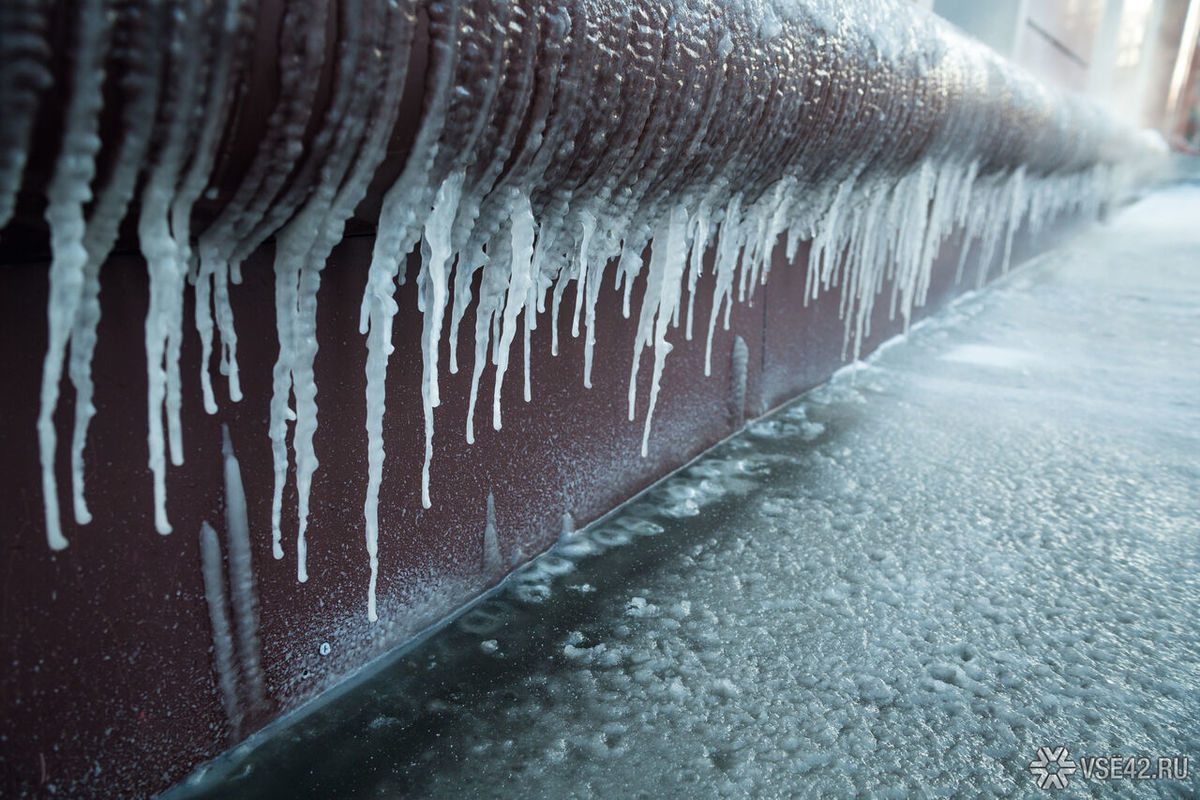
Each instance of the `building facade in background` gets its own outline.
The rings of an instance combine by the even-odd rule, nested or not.
[[[1115,114],[1141,126],[1158,129],[1175,144],[1198,143],[1197,40],[1200,30],[1200,0],[988,0],[915,0],[920,6],[930,9],[1054,85],[1092,95]]]

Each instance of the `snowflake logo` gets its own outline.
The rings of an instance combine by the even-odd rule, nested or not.
[[[1038,747],[1037,752],[1037,758],[1029,764],[1029,770],[1037,779],[1037,786],[1041,789],[1066,789],[1070,776],[1078,770],[1076,764],[1070,757],[1066,747],[1053,748],[1049,747]]]

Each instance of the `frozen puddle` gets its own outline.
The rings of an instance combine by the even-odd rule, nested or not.
[[[217,763],[186,794],[253,797],[582,797],[979,796],[1038,795],[1037,776],[1058,766],[1071,796],[1193,796],[1200,787],[1200,234],[1200,189],[1176,189],[1153,196],[1006,282],[962,301],[865,365],[752,426],[610,517],[575,534],[450,624],[334,696]],[[1103,757],[1148,757],[1151,775],[1165,762],[1174,779],[1099,778]]]

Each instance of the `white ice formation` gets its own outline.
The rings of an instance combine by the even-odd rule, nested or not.
[[[494,495],[490,492],[487,497],[486,506],[485,528],[483,535],[481,566],[484,574],[494,579],[503,576],[503,562],[500,547],[496,519]]]
[[[205,594],[213,636],[214,662],[223,709],[234,737],[240,727],[243,714],[238,696],[237,669],[235,658],[233,634],[218,534],[205,520],[201,525],[200,544]]]
[[[245,716],[263,710],[268,703],[261,661],[261,648],[258,632],[258,601],[251,557],[251,547],[246,499],[239,463],[234,452],[227,427],[223,426],[223,458],[225,517],[228,569],[223,569],[224,563],[218,534],[206,520],[201,523],[200,542],[203,581],[213,637],[214,663],[219,691],[232,737],[236,738]]]
[[[366,448],[364,526],[370,568],[368,616],[375,620],[386,374],[408,254],[418,248],[425,456],[420,501],[430,506],[442,340],[449,336],[449,371],[459,370],[458,331],[469,307],[476,307],[466,441],[472,442],[483,373],[493,366],[491,422],[500,430],[505,384],[515,357],[523,363],[522,397],[531,401],[530,336],[549,312],[555,353],[564,301],[571,336],[584,338],[583,388],[592,386],[597,304],[605,281],[624,291],[624,314],[637,324],[628,390],[629,418],[642,418],[642,454],[653,446],[652,421],[672,340],[704,335],[708,375],[717,323],[728,329],[732,304],[750,302],[781,255],[801,269],[800,243],[809,240],[805,301],[839,291],[847,355],[857,358],[878,300],[907,324],[929,289],[932,264],[948,235],[966,230],[958,276],[973,262],[980,283],[996,260],[1007,269],[1015,232],[1067,212],[1089,215],[1122,196],[1154,148],[1079,99],[1056,95],[910,4],[880,0],[680,0],[505,3],[494,0],[455,0],[417,5],[416,0],[292,0],[284,5],[278,32],[278,87],[249,160],[231,180],[225,156],[254,61],[256,1],[87,0],[74,18],[72,62],[60,153],[46,192],[51,248],[49,332],[38,426],[48,543],[62,549],[53,418],[68,345],[77,409],[71,454],[76,522],[87,523],[83,458],[92,405],[91,360],[99,317],[99,273],[139,185],[137,236],[150,273],[150,306],[144,329],[148,379],[148,448],[158,532],[169,533],[165,471],[183,460],[179,358],[186,283],[193,284],[204,407],[219,409],[208,369],[215,327],[231,402],[241,398],[231,289],[247,256],[273,236],[277,338],[267,433],[274,458],[273,552],[283,558],[283,498],[290,457],[295,461],[297,577],[307,580],[305,538],[313,480],[318,479],[316,378],[318,291],[326,261],[384,163],[400,113],[414,40],[427,45],[422,112],[402,169],[383,195],[359,325],[366,339]],[[46,9],[29,2],[3,6],[21,36],[4,37],[0,87],[15,111],[0,127],[0,225],[11,215],[44,73]],[[101,143],[102,87],[119,82],[122,137]],[[715,287],[709,318],[694,322],[694,300],[702,270],[712,269]],[[649,350],[650,396],[636,394],[644,350]]]

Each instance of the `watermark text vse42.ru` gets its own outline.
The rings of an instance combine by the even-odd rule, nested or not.
[[[1038,787],[1044,789],[1062,789],[1068,786],[1072,778],[1081,778],[1087,780],[1187,780],[1190,774],[1190,764],[1188,756],[1123,756],[1119,754],[1100,756],[1081,756],[1076,759],[1071,757],[1066,747],[1039,747],[1035,758],[1029,765],[1029,769],[1036,779]]]

